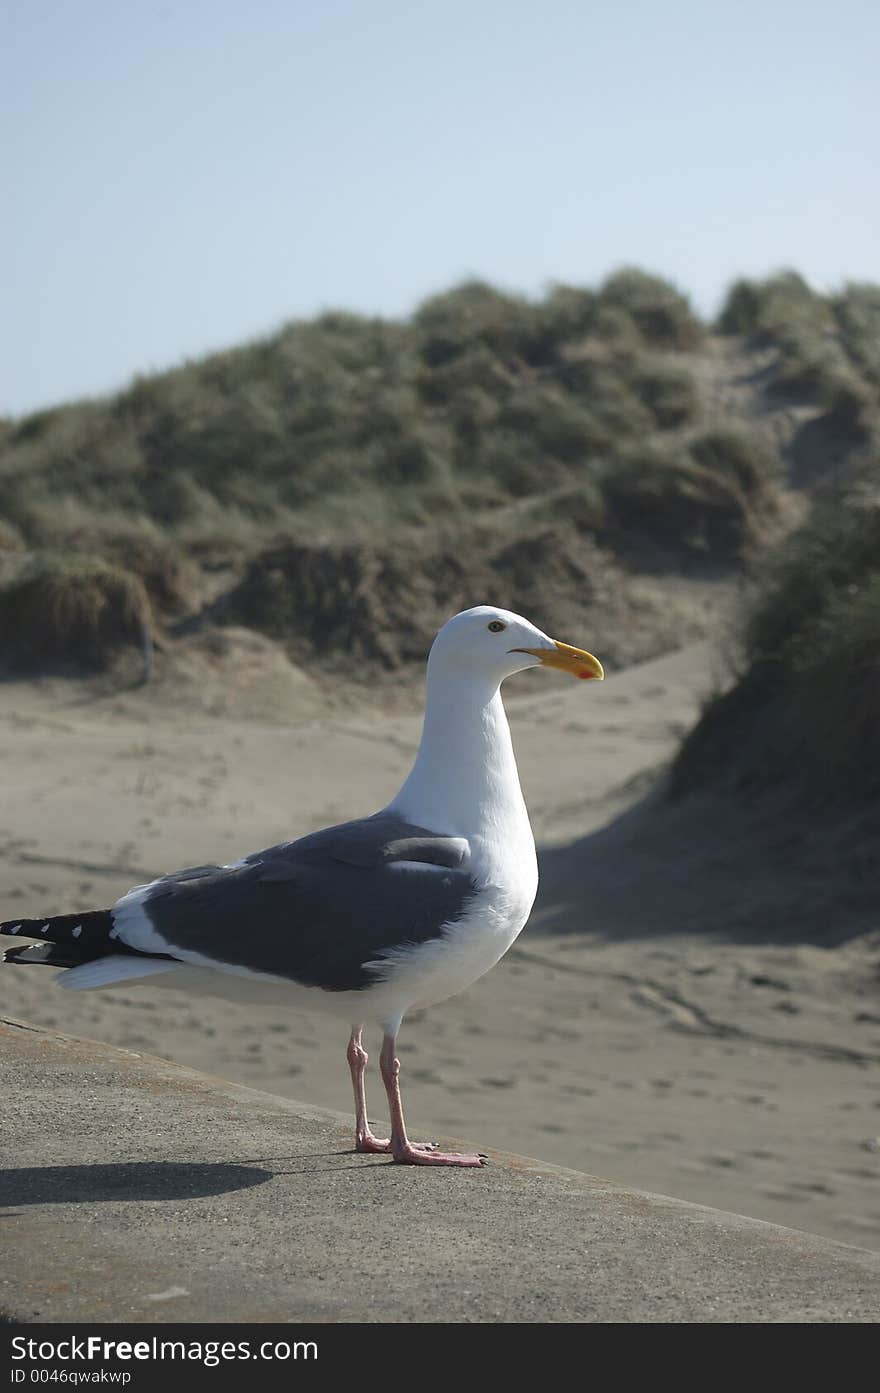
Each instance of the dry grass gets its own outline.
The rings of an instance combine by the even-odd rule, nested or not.
[[[151,648],[151,610],[146,590],[138,577],[99,558],[84,556],[61,558],[37,557],[0,589],[0,651],[5,668],[17,671],[43,671],[48,668],[97,671],[107,668],[123,649],[134,645],[143,651],[149,668]]]

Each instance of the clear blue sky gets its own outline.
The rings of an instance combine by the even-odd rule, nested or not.
[[[880,280],[880,5],[874,0],[535,0],[362,0],[6,0],[3,24],[3,349],[0,409],[15,412],[84,393],[100,393],[142,372],[269,330],[284,320],[334,305],[390,314],[407,313],[422,296],[472,274],[533,293],[551,279],[590,284],[621,263],[636,263],[674,278],[704,311],[714,309],[728,280],[793,264],[821,288],[852,278]]]

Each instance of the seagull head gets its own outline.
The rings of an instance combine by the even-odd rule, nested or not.
[[[542,666],[561,670],[582,679],[604,679],[604,671],[601,662],[589,652],[552,639],[528,620],[518,614],[492,606],[477,606],[455,615],[441,629],[434,640],[429,657],[429,671],[470,671],[498,683],[514,673],[533,667]]]

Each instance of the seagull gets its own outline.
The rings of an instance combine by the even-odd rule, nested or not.
[[[0,933],[39,940],[7,950],[4,961],[61,966],[57,980],[65,989],[88,990],[143,982],[240,1000],[280,1000],[290,1007],[326,1006],[351,1027],[347,1050],[355,1103],[355,1147],[358,1152],[389,1153],[395,1163],[476,1168],[485,1163],[484,1155],[447,1152],[409,1140],[403,1117],[396,1041],[406,1013],[449,999],[477,980],[499,961],[527,923],[538,885],[536,852],[499,687],[514,673],[541,665],[585,679],[603,679],[603,666],[590,652],[553,640],[522,616],[493,606],[479,606],[455,615],[440,629],[429,652],[423,732],[413,767],[394,799],[375,814],[317,831],[227,864],[196,866],[133,888],[107,910],[0,923]],[[376,1138],[368,1122],[365,1091],[366,1052],[361,1039],[366,1022],[379,1024],[384,1034],[379,1063],[391,1119],[390,1138]]]

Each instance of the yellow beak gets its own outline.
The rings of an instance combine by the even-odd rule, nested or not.
[[[554,640],[555,647],[551,649],[533,648],[524,648],[510,650],[516,652],[524,652],[537,657],[542,665],[568,672],[583,680],[594,679],[603,680],[605,674],[601,662],[591,653]]]

